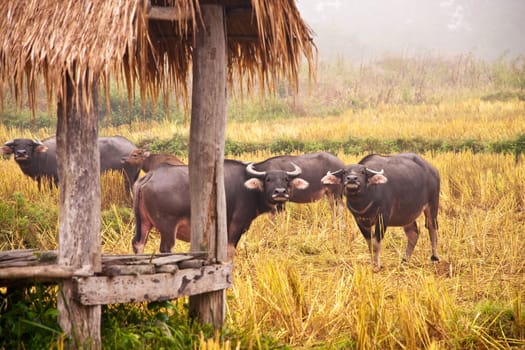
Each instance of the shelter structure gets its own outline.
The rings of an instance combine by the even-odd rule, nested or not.
[[[49,103],[56,103],[57,119],[57,155],[59,159],[60,202],[57,264],[48,276],[60,277],[60,291],[58,299],[59,323],[71,340],[71,348],[101,348],[100,329],[101,306],[95,302],[86,302],[87,295],[79,296],[79,281],[88,281],[102,272],[99,157],[97,144],[99,91],[104,87],[107,94],[112,79],[125,84],[131,98],[137,88],[143,101],[174,93],[182,100],[191,100],[191,116],[189,161],[192,220],[191,253],[205,252],[206,260],[218,265],[226,263],[226,227],[223,176],[224,143],[226,122],[226,101],[228,87],[238,83],[242,89],[258,86],[272,89],[275,83],[284,79],[296,85],[300,63],[307,62],[311,72],[315,72],[315,47],[312,40],[312,32],[302,19],[294,0],[92,0],[80,1],[58,0],[7,0],[0,7],[0,99],[4,99],[8,91],[20,100],[25,94],[33,108],[35,104],[35,92],[39,84],[45,84]],[[190,296],[191,308],[200,320],[220,326],[224,318],[224,283],[219,283],[221,289]],[[0,279],[7,277],[0,269]],[[104,288],[114,288],[108,283]]]

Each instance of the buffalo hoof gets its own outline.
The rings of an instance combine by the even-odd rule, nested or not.
[[[381,271],[382,269],[383,271],[383,266],[379,266],[375,265],[372,268],[372,272],[375,273],[377,273]]]
[[[434,262],[438,262],[440,260],[438,256],[432,255],[431,257],[431,261]]]

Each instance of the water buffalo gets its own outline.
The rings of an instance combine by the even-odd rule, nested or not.
[[[36,180],[39,188],[41,188],[42,180],[46,179],[57,185],[58,181],[56,151],[56,138],[52,137],[43,140],[41,142],[30,139],[20,138],[8,141],[2,146],[1,150],[4,155],[9,155],[13,154],[16,162],[24,174]]]
[[[24,174],[38,181],[39,189],[43,178],[50,178],[56,186],[58,182],[56,147],[56,137],[51,137],[40,142],[29,139],[21,138],[8,141],[1,148],[3,154],[14,154],[15,160],[20,167]],[[124,171],[126,188],[131,191],[133,184],[139,176],[140,168],[131,164],[121,164],[121,158],[137,148],[132,142],[121,136],[114,136],[112,137],[102,137],[98,138],[100,155],[100,169],[102,173],[109,170],[120,170]]]
[[[185,165],[179,158],[174,155],[168,154],[155,154],[143,149],[135,149],[127,156],[122,158],[122,162],[141,168],[144,172],[148,172],[156,168],[160,164],[165,163],[173,165]]]
[[[343,209],[342,194],[342,185],[324,184],[320,182],[321,178],[328,172],[343,168],[344,164],[339,158],[332,154],[327,152],[314,153],[294,156],[290,155],[276,156],[254,164],[254,169],[262,171],[273,170],[290,170],[290,163],[292,162],[297,165],[302,169],[301,177],[311,184],[305,189],[301,190],[295,190],[290,193],[289,201],[299,203],[308,203],[316,201],[326,195],[329,201],[331,208],[334,209],[336,204]],[[278,210],[282,210],[282,205],[279,205]]]
[[[149,172],[135,183],[133,203],[136,229],[132,244],[135,253],[142,253],[150,230],[154,226],[161,234],[160,252],[170,252],[175,243],[175,237],[184,241],[190,241],[190,199],[188,167],[162,164],[156,169]],[[293,165],[293,171],[271,170],[264,172],[254,171],[252,162],[248,164],[233,160],[224,160],[224,174],[227,214],[228,250],[230,258],[242,234],[248,230],[252,221],[260,214],[271,211],[277,203],[288,201],[290,190],[294,188],[302,189],[308,186],[308,182],[300,178],[301,170],[297,165]]]
[[[425,226],[428,227],[432,249],[431,261],[438,261],[437,246],[437,219],[439,202],[440,178],[437,170],[421,157],[413,153],[407,153],[389,156],[384,156],[372,154],[365,157],[357,164],[350,165],[339,170],[328,173],[321,181],[326,184],[342,184],[347,201],[347,207],[353,215],[361,232],[365,238],[372,255],[372,261],[376,269],[381,268],[380,259],[381,241],[388,226],[400,226],[404,228],[408,241],[403,261],[407,260],[412,254],[418,239],[419,233],[416,221],[423,211],[426,221]],[[374,235],[370,234],[374,225]]]

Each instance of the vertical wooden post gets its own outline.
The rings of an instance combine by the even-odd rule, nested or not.
[[[63,96],[58,102],[57,121],[57,149],[60,201],[59,224],[59,247],[58,264],[75,267],[92,273],[101,270],[101,240],[100,235],[101,217],[100,168],[98,141],[97,96],[96,80],[74,79],[67,73],[64,79]],[[84,306],[75,300],[73,284],[70,280],[61,283],[57,302],[59,313],[59,323],[63,330],[69,337],[68,347],[76,349],[101,349],[100,327],[101,323],[101,306]]]
[[[207,250],[209,257],[222,261],[226,259],[227,232],[226,225],[226,208],[224,188],[224,175],[223,171],[226,118],[226,91],[227,75],[226,36],[223,6],[204,3],[201,7],[202,16],[205,28],[199,20],[193,53],[193,69],[192,106],[190,132],[189,167],[191,206],[191,251]],[[225,315],[225,290],[190,297],[190,314],[204,323],[211,323],[217,328],[222,327]]]

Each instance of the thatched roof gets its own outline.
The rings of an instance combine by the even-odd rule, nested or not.
[[[97,76],[104,85],[112,78],[125,83],[130,92],[138,85],[143,99],[147,96],[156,98],[159,94],[175,90],[177,96],[187,97],[187,85],[191,68],[191,56],[194,30],[200,19],[200,7],[203,2],[224,4],[227,21],[229,73],[231,82],[240,74],[247,78],[248,83],[256,83],[270,88],[279,79],[287,79],[293,83],[297,81],[299,65],[305,58],[312,72],[315,68],[315,49],[310,28],[302,21],[294,0],[150,0],[87,0],[79,1],[61,0],[7,0],[0,8],[0,80],[0,100],[4,95],[2,88],[7,84],[17,96],[27,92],[31,103],[37,82],[44,82],[50,99],[61,96],[62,80],[66,72],[75,79],[91,80]]]

